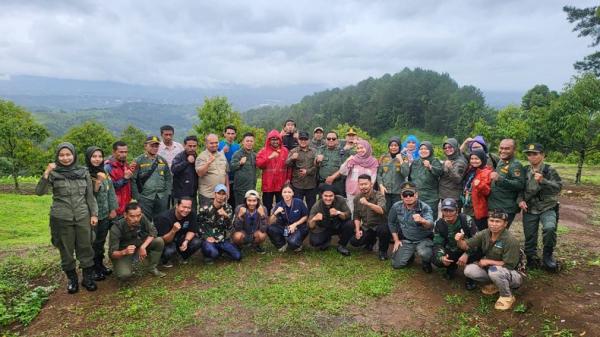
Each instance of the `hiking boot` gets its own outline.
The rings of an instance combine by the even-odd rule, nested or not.
[[[465,285],[466,290],[472,291],[472,290],[476,289],[476,285],[475,281],[469,278],[466,278]]]
[[[96,269],[102,273],[103,275],[107,276],[112,274],[112,269],[111,269],[107,267],[103,264],[103,258],[98,258],[100,259],[95,259],[95,263]]]
[[[422,270],[426,273],[431,273],[433,270],[432,266],[430,262],[422,262]]]
[[[278,249],[278,251],[283,253],[284,252],[287,250],[288,245],[286,242],[283,246]]]
[[[260,254],[265,254],[266,252],[266,250],[260,245],[255,245],[254,248],[255,252],[256,252]]]
[[[166,261],[162,262],[162,267],[166,268],[170,268],[173,267],[173,263],[170,261]]]
[[[73,294],[78,292],[79,288],[78,278],[76,270],[73,270],[69,271],[64,272],[67,276],[67,281],[68,279],[67,286],[67,290],[69,294]]]
[[[388,259],[388,256],[386,251],[379,251],[379,256],[378,256],[380,261],[384,261]]]
[[[85,289],[89,291],[93,291],[97,290],[97,286],[94,280],[94,268],[92,267],[86,267],[88,268],[83,268],[82,275],[83,273],[83,279],[81,283],[81,284]]]
[[[160,271],[155,267],[148,269],[148,273],[156,277],[160,277],[161,278],[166,276],[166,274]]]
[[[364,246],[364,250],[370,252],[373,250],[374,245],[373,244],[369,244]]]
[[[344,256],[348,256],[350,255],[350,251],[344,246],[342,245],[338,245],[337,250],[340,254]]]
[[[303,248],[303,246],[299,246],[298,248],[294,249],[294,252],[301,252]]]
[[[551,247],[544,247],[543,254],[543,259],[542,261],[543,265],[547,270],[551,272],[555,272],[558,270],[558,266],[556,261],[553,256],[553,248]]]
[[[540,265],[540,261],[538,257],[535,255],[533,256],[527,256],[527,269],[538,269]]]
[[[486,295],[493,295],[499,292],[498,288],[492,283],[486,285],[481,288],[481,292]]]
[[[455,275],[455,273],[456,269],[452,268],[446,268],[446,271],[443,276],[446,280],[450,280],[454,279]]]
[[[513,296],[505,297],[500,296],[496,302],[495,305],[495,309],[504,311],[510,309],[516,300],[517,299]]]

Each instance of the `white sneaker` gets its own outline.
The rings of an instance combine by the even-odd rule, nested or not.
[[[286,244],[277,250],[280,252],[285,252],[287,249],[288,245],[286,242]]]
[[[301,252],[303,248],[303,246],[301,246],[297,248],[293,251],[296,252]]]

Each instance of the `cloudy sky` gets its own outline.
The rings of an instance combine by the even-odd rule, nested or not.
[[[542,82],[554,89],[561,89],[574,73],[572,63],[593,52],[587,39],[577,37],[561,8],[567,1],[350,1],[262,1],[169,1],[1,0],[0,5],[0,78],[15,75],[34,75],[63,78],[101,80],[175,87],[216,87],[232,85],[271,86],[310,84],[344,86],[368,77],[398,72],[405,67],[420,67],[448,73],[462,85],[471,84],[486,90],[524,90]],[[592,1],[577,1],[579,7],[594,5]]]

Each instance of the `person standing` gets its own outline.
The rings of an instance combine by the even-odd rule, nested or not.
[[[229,187],[228,178],[228,165],[226,157],[223,153],[218,151],[218,136],[214,134],[210,134],[205,137],[205,150],[199,154],[196,160],[195,166],[197,174],[199,177],[199,203],[200,207],[206,206],[212,203],[214,196],[214,190],[217,185],[222,184]]]
[[[401,200],[400,195],[400,186],[406,180],[401,171],[402,159],[400,152],[400,140],[396,137],[391,137],[388,143],[388,153],[381,157],[377,173],[377,182],[379,186],[379,190],[385,195],[386,203],[386,210],[389,210],[393,204]]]
[[[218,151],[223,153],[227,160],[228,166],[231,167],[232,163],[232,159],[235,153],[240,149],[240,145],[236,141],[237,131],[234,125],[227,125],[225,128],[223,135],[224,135],[224,139],[219,142]],[[228,189],[230,192],[235,190],[234,187],[234,173],[231,169],[228,175],[228,180],[229,182]],[[234,209],[236,205],[235,194],[230,193],[228,200],[228,202]]]
[[[179,143],[173,140],[174,134],[174,128],[170,125],[165,125],[160,128],[160,136],[162,140],[159,145],[158,154],[165,159],[165,160],[170,168],[173,160],[177,154],[184,151],[184,147]]]
[[[446,157],[442,164],[443,172],[439,180],[439,199],[445,199],[450,198],[457,201],[459,208],[462,207],[460,200],[463,189],[463,179],[467,166],[467,162],[459,151],[458,141],[454,138],[449,138],[444,142],[443,147],[444,153]]]
[[[476,225],[479,231],[487,228],[488,212],[488,197],[491,191],[491,180],[490,176],[493,171],[487,164],[488,155],[481,149],[472,149],[470,156],[470,164],[465,176],[463,192],[463,197],[464,213],[474,217]]]
[[[165,159],[157,154],[160,142],[157,136],[148,136],[144,145],[145,153],[135,159],[137,169],[133,177],[133,196],[138,202],[148,220],[152,221],[154,217],[163,212],[169,208],[169,197],[171,193],[172,183],[172,175]]]
[[[550,271],[558,271],[558,265],[553,256],[554,249],[556,245],[558,213],[558,199],[562,186],[562,181],[557,171],[552,167],[544,162],[544,147],[540,144],[529,144],[525,150],[529,164],[523,169],[526,181],[524,191],[519,204],[523,212],[523,224],[525,239],[525,253],[527,257],[527,265],[534,268],[540,265],[537,255],[538,229],[541,221],[542,227],[543,255],[542,265]]]
[[[346,180],[345,184],[346,188],[347,200],[349,207],[353,212],[354,202],[354,198],[360,194],[360,190],[358,186],[358,180],[359,176],[366,174],[370,176],[373,184],[375,183],[377,176],[378,161],[372,156],[372,150],[370,144],[365,140],[359,140],[357,144],[356,154],[349,157],[342,165],[339,171],[341,174],[346,176]]]
[[[119,206],[117,202],[113,185],[109,177],[105,172],[103,168],[104,156],[103,152],[99,147],[91,146],[86,149],[85,158],[86,164],[91,177],[94,193],[98,207],[98,224],[94,227],[95,237],[92,244],[94,251],[94,281],[101,281],[111,274],[112,270],[103,264],[104,256],[104,248],[107,236],[113,220],[117,218],[117,210]]]
[[[69,294],[76,293],[79,289],[75,257],[79,261],[79,265],[83,271],[82,286],[89,291],[95,291],[97,287],[93,279],[94,253],[91,240],[93,227],[98,224],[98,209],[90,176],[86,168],[77,165],[77,153],[73,144],[64,142],[59,144],[56,150],[53,163],[49,163],[36,187],[36,195],[41,196],[48,192],[48,187],[52,187],[52,204],[50,210],[50,220],[51,242],[60,251],[61,267],[68,279],[67,290]]]
[[[197,155],[198,140],[196,136],[187,136],[184,140],[184,150],[174,157],[171,167],[173,178],[172,196],[176,205],[182,197],[188,197],[193,200],[192,207],[192,212],[196,213],[197,209],[197,202],[196,197],[198,186],[198,177],[195,168],[195,163]]]
[[[285,148],[289,151],[298,146],[298,135],[296,129],[296,123],[293,119],[289,119],[285,121],[283,129],[281,132],[282,143]]]
[[[310,142],[310,147],[315,149],[316,150],[320,149],[326,145],[324,138],[323,140],[324,133],[324,129],[321,127],[316,127],[313,131],[313,137]]]
[[[245,197],[247,191],[256,189],[257,180],[256,175],[257,171],[256,166],[256,154],[253,149],[255,141],[255,136],[251,133],[247,133],[243,135],[242,142],[242,148],[233,155],[230,168],[234,175],[234,179],[236,182],[233,186],[234,190],[233,191],[237,206],[245,203]]]
[[[291,183],[294,189],[294,197],[305,201],[308,209],[311,209],[316,201],[316,196],[317,192],[316,187],[316,178],[317,170],[315,162],[316,156],[316,150],[309,146],[309,137],[308,133],[304,131],[300,131],[298,136],[299,146],[289,151],[288,157],[286,161],[286,165],[291,168],[292,174]]]
[[[443,172],[442,166],[440,162],[434,155],[433,145],[428,141],[423,141],[420,145],[418,152],[420,156],[412,162],[405,162],[402,167],[402,174],[407,177],[408,181],[412,181],[417,187],[419,191],[420,200],[428,204],[432,211],[432,216],[437,218],[438,213],[439,193],[439,179]]]
[[[127,162],[128,150],[127,144],[122,141],[117,141],[112,146],[113,151],[112,156],[105,161],[104,169],[112,181],[118,203],[117,216],[120,217],[123,215],[126,205],[131,201],[132,195],[132,178],[137,167],[135,160],[129,166]]]
[[[288,154],[288,150],[283,145],[280,133],[276,130],[270,130],[265,141],[265,146],[258,152],[256,160],[256,166],[262,170],[262,183],[263,203],[270,215],[274,199],[279,203],[282,199],[281,192],[284,184],[289,181],[291,173],[286,164]]]
[[[517,201],[518,196],[524,190],[525,179],[522,173],[523,169],[522,165],[514,156],[516,149],[516,142],[512,139],[504,139],[500,142],[499,149],[499,155],[500,159],[494,172],[489,175],[492,182],[491,187],[491,192],[488,199],[488,205],[489,209],[504,209],[508,214],[508,218],[507,229],[511,225],[519,208]]]
[[[334,131],[329,131],[326,136],[326,141],[325,146],[317,150],[316,163],[318,170],[318,176],[319,184],[327,184],[332,185],[335,189],[335,194],[345,196],[345,186],[343,176],[338,172],[344,160],[344,154],[339,145],[338,134]]]

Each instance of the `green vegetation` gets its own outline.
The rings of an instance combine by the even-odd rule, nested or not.
[[[48,214],[51,202],[51,195],[46,195],[41,197],[28,195],[6,194],[0,194],[0,222],[0,252],[9,249],[34,247],[40,245],[50,245],[49,224],[49,216]]]

